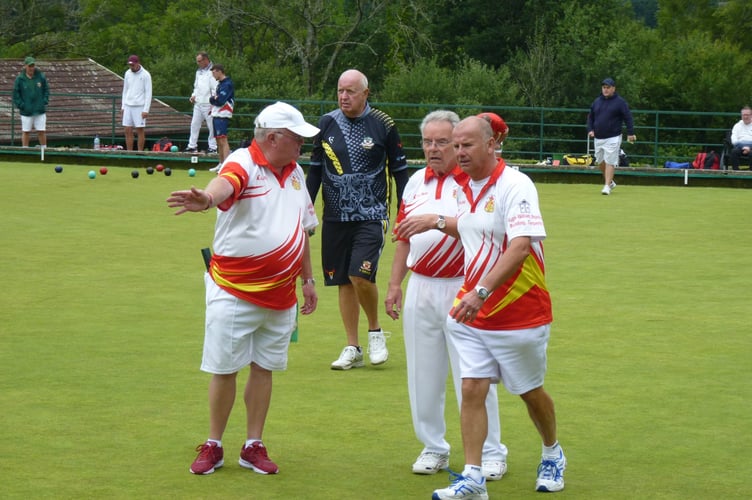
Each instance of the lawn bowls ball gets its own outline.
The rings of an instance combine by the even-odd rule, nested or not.
[[[196,170],[192,168],[191,167],[188,171],[188,175],[191,177],[194,177],[196,174]]]
[[[102,175],[106,175],[108,173],[108,169],[105,167],[101,167],[99,170],[100,174]]]
[[[131,173],[132,178],[136,179],[137,178],[139,177],[139,173],[138,170],[133,170]]]
[[[172,147],[171,145],[170,151],[173,152],[178,152],[179,149],[178,146],[174,145]]]
[[[96,176],[96,172],[92,170],[88,172],[88,176],[90,179],[94,179]]]
[[[152,175],[154,172],[154,168],[150,166],[149,165],[146,169],[146,173],[149,175]]]
[[[172,172],[171,168],[168,167],[164,169],[164,175],[167,176],[171,176]]]
[[[156,164],[156,169],[158,172],[162,172],[164,170],[164,166],[162,164],[158,164],[157,166]]]
[[[59,165],[55,167],[55,172],[57,173],[61,173],[63,171],[63,167]]]

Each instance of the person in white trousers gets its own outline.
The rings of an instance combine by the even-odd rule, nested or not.
[[[447,222],[445,217],[456,217],[459,185],[467,176],[457,165],[451,140],[453,129],[460,119],[453,111],[438,110],[427,114],[421,125],[422,143],[427,166],[412,175],[405,189],[395,228],[395,235],[401,222],[410,215],[413,225],[419,218],[423,225],[408,239],[398,238],[385,304],[387,315],[396,320],[402,311],[407,365],[408,391],[415,435],[425,446],[412,467],[415,474],[433,474],[449,466],[450,445],[445,438],[446,428],[445,413],[446,381],[450,365],[457,402],[461,408],[461,383],[457,353],[447,339],[447,315],[464,278],[464,251],[459,241],[441,232]],[[500,480],[506,471],[507,448],[502,443],[496,386],[492,385],[486,400],[488,415],[488,434],[483,447],[483,474],[489,480]],[[401,284],[408,271],[412,269],[403,302]]]
[[[190,101],[194,106],[188,145],[184,151],[192,153],[198,152],[198,140],[202,125],[205,121],[208,129],[208,153],[212,154],[217,152],[217,143],[214,136],[213,125],[211,114],[211,105],[209,101],[211,94],[217,83],[213,76],[212,69],[212,64],[208,55],[206,52],[199,52],[196,57],[196,62],[198,66],[194,81],[193,91],[190,97]]]

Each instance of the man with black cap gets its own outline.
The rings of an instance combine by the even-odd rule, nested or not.
[[[49,86],[44,73],[35,67],[35,59],[29,55],[24,61],[24,69],[17,77],[14,83],[13,96],[13,103],[18,109],[21,116],[22,128],[22,147],[29,147],[30,135],[32,129],[37,131],[40,147],[46,147],[46,109],[49,99]]]
[[[128,60],[129,70],[125,72],[121,106],[126,146],[126,150],[133,150],[133,128],[137,132],[137,151],[143,151],[145,146],[145,133],[146,119],[149,113],[152,97],[152,80],[149,72],[140,65],[140,61],[138,55],[131,55]]]
[[[223,163],[218,175],[203,189],[194,188],[173,192],[167,200],[168,206],[180,209],[175,213],[199,212],[218,207],[213,246],[214,252],[204,278],[206,289],[206,314],[204,346],[201,370],[212,374],[209,390],[209,438],[197,447],[198,455],[190,468],[191,473],[199,475],[211,474],[225,463],[222,439],[236,396],[236,380],[239,370],[251,366],[244,392],[246,411],[246,439],[240,452],[239,465],[261,474],[275,474],[280,470],[269,457],[262,440],[262,434],[272,395],[272,372],[286,370],[289,343],[296,324],[297,301],[296,284],[300,275],[304,302],[300,307],[300,314],[311,314],[316,308],[317,302],[308,235],[319,223],[306,187],[304,173],[297,160],[305,140],[319,133],[318,128],[306,122],[300,111],[285,102],[276,102],[260,112],[255,122],[254,139],[249,147],[233,151]]]
[[[615,81],[611,78],[607,78],[602,81],[602,94],[592,102],[587,121],[588,134],[594,141],[595,160],[603,174],[605,183],[601,191],[602,195],[609,195],[616,186],[614,180],[614,167],[618,164],[622,138],[622,124],[626,125],[628,135],[627,139],[631,144],[636,140],[632,115],[627,102],[616,92]]]

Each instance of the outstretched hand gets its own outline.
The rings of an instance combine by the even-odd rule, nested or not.
[[[210,195],[205,191],[192,186],[190,190],[184,190],[172,192],[169,198],[166,200],[170,208],[180,208],[180,210],[176,211],[174,215],[180,215],[188,211],[199,212],[208,209],[211,201]]]

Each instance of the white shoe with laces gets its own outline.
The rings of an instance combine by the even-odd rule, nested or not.
[[[435,490],[432,495],[432,500],[464,499],[465,500],[488,500],[488,497],[485,478],[482,478],[479,483],[469,477],[450,472],[451,484],[447,488]]]
[[[358,347],[348,345],[342,351],[338,359],[331,364],[331,369],[336,370],[348,370],[352,368],[363,367],[364,365],[362,349]]]
[[[392,334],[380,330],[378,331],[368,333],[369,338],[368,349],[369,358],[372,365],[379,365],[385,363],[388,359],[388,351],[386,345],[386,339]]]
[[[567,462],[562,450],[559,447],[559,456],[556,458],[551,458],[543,457],[538,468],[538,473],[536,483],[536,491],[541,492],[556,492],[564,489],[564,482],[563,475],[567,465]]]
[[[604,185],[604,186],[601,191],[602,194],[605,195],[610,195],[611,191],[611,187],[608,185]]]
[[[436,473],[440,470],[447,469],[449,464],[449,456],[447,455],[434,452],[422,452],[412,466],[413,473],[418,474],[430,475]]]

